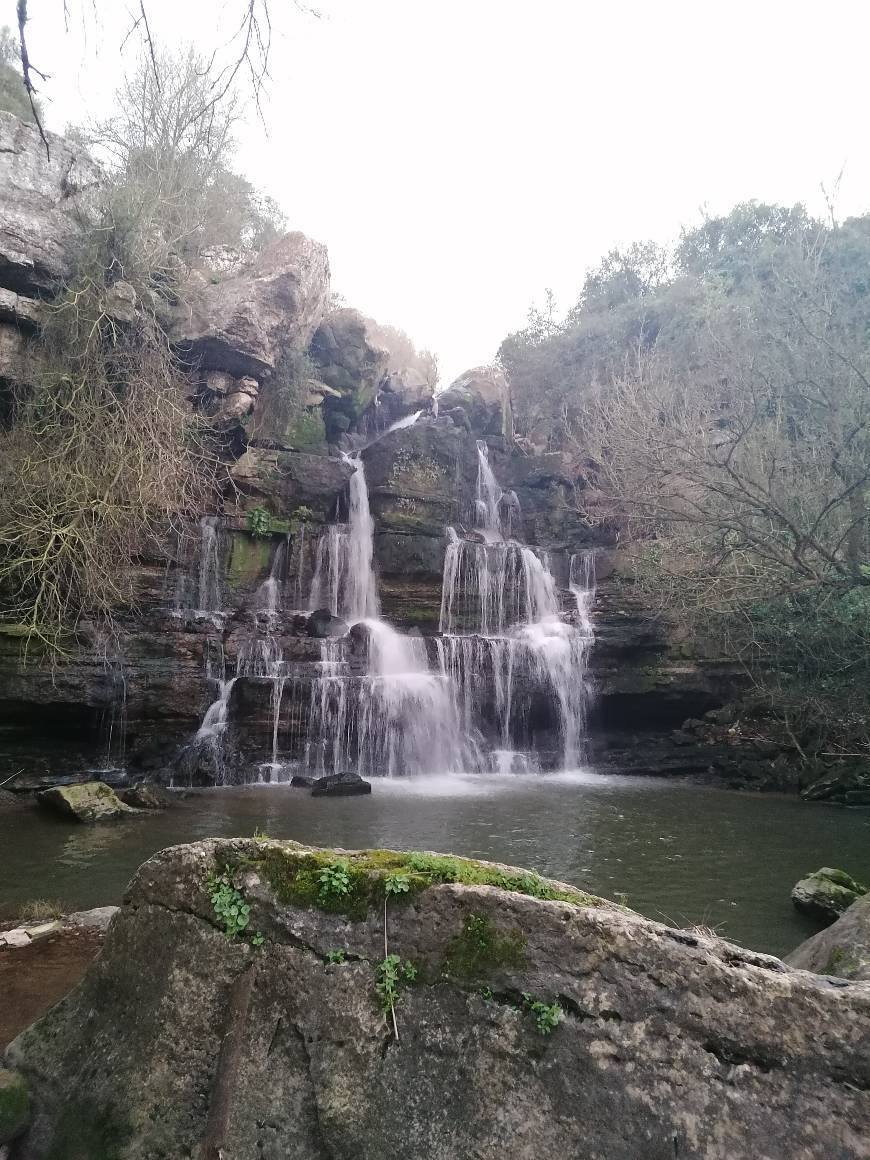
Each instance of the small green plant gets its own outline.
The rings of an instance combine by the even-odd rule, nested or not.
[[[258,931],[253,934],[250,940],[252,946],[258,948],[263,945],[265,941],[265,937],[262,932]]]
[[[493,991],[489,986],[485,985],[480,988],[479,991],[480,996],[485,1000],[491,1000],[493,997]]]
[[[416,967],[409,961],[402,961],[398,954],[390,953],[376,966],[376,979],[375,990],[380,1000],[385,1016],[392,1019],[395,1040],[399,1039],[395,1010],[402,988],[416,980],[418,972]]]
[[[314,513],[312,509],[306,505],[300,505],[291,513],[291,527],[295,530],[297,526],[314,520]]]
[[[408,874],[396,871],[387,875],[384,880],[384,887],[385,895],[398,895],[404,893],[408,893],[410,889],[410,880]]]
[[[317,876],[319,883],[319,894],[322,899],[341,899],[350,892],[350,880],[349,865],[346,860],[339,859],[323,868]]]
[[[247,514],[247,521],[249,530],[253,536],[260,538],[264,538],[270,535],[272,528],[272,515],[265,507],[259,506],[250,510]]]
[[[229,938],[234,938],[248,928],[250,908],[240,891],[233,886],[230,867],[225,865],[223,872],[219,874],[213,873],[208,876],[207,884],[213,909],[218,920],[223,926],[225,935]]]
[[[344,964],[346,961],[346,952],[341,949],[334,949],[326,952],[325,959],[327,963],[334,964]]]
[[[522,997],[526,1008],[534,1017],[537,1029],[540,1034],[545,1036],[550,1034],[564,1018],[564,1012],[558,1002],[547,1004],[539,1000],[535,1000],[529,993],[523,993]]]
[[[253,836],[254,840],[260,842],[265,841],[269,839],[269,835],[263,830],[259,827],[256,827]]]

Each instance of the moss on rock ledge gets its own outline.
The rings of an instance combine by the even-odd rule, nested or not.
[[[614,904],[575,888],[543,878],[532,872],[475,860],[436,854],[373,849],[361,851],[315,850],[290,843],[268,842],[251,857],[245,857],[242,862],[257,870],[269,884],[279,901],[287,905],[314,907],[332,913],[344,914],[357,921],[364,920],[370,908],[382,906],[387,895],[386,881],[397,873],[407,877],[408,889],[399,896],[391,895],[392,902],[409,901],[431,886],[442,884],[486,885],[544,900],[562,901],[584,906],[610,906]],[[347,875],[347,889],[341,893],[325,890],[320,875],[326,870],[340,866]]]

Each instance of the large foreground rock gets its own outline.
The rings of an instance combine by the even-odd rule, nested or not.
[[[852,1160],[869,1155],[870,985],[828,982],[715,939],[670,929],[568,890],[569,902],[531,897],[515,889],[553,895],[561,891],[530,874],[471,864],[474,875],[515,888],[444,883],[416,889],[458,863],[397,855],[339,855],[266,840],[224,840],[166,849],[143,865],[95,963],[79,988],[9,1046],[6,1065],[21,1070],[32,1090],[35,1118],[17,1159],[110,1155],[126,1160],[212,1156],[316,1160],[535,1160],[545,1156],[608,1160]],[[384,880],[389,870],[406,874],[409,889],[389,903],[389,950],[417,969],[417,981],[400,990],[397,1042],[374,989],[384,954]],[[251,906],[245,938],[228,939],[212,908],[208,876],[218,870]],[[348,881],[347,893],[333,887],[322,906],[322,870],[329,865]],[[565,1018],[545,1036],[547,1021],[531,1004],[559,1004]]]
[[[788,964],[801,969],[848,979],[870,981],[870,893],[856,900],[833,924],[804,942],[785,959]]]

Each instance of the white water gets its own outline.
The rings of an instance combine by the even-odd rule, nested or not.
[[[493,689],[492,710],[501,753],[512,753],[511,738],[523,734],[523,716],[530,713],[535,695],[549,697],[557,709],[561,767],[575,767],[582,755],[588,697],[586,670],[593,634],[590,613],[594,592],[594,569],[591,552],[571,557],[569,584],[577,609],[577,626],[568,625],[561,617],[557,587],[545,552],[540,553],[511,539],[502,539],[502,529],[510,531],[510,514],[520,509],[514,493],[504,493],[491,470],[485,443],[477,441],[478,469],[475,512],[484,543],[462,539],[450,528],[445,556],[438,647],[439,666],[452,685],[465,727],[474,728],[482,681],[489,681]],[[495,764],[506,769],[509,759],[499,756]]]
[[[561,619],[558,590],[546,555],[502,536],[520,506],[514,493],[504,493],[490,466],[486,444],[479,440],[475,514],[482,542],[464,540],[449,528],[443,578],[439,636],[434,643],[437,669],[431,670],[423,638],[401,634],[368,610],[377,606],[376,582],[372,566],[372,523],[362,462],[354,457],[348,522],[330,527],[320,540],[309,608],[325,607],[360,627],[367,645],[366,673],[354,673],[341,640],[324,643],[320,673],[312,690],[306,760],[319,773],[354,768],[361,773],[390,775],[447,772],[526,772],[535,765],[516,743],[529,742],[529,719],[543,699],[555,715],[560,764],[565,768],[576,766],[582,755],[587,703],[586,662],[591,639],[591,555],[571,558],[570,588],[578,611],[576,627]],[[489,749],[482,736],[488,731],[492,739]]]
[[[574,769],[583,757],[588,691],[585,671],[593,636],[590,608],[594,595],[594,565],[590,551],[571,556],[568,585],[575,606],[571,624],[562,618],[558,588],[547,555],[510,538],[521,512],[516,494],[503,491],[490,465],[486,443],[477,443],[476,538],[464,539],[448,528],[438,637],[431,641],[431,657],[422,636],[402,634],[381,619],[373,557],[373,524],[364,467],[359,453],[343,458],[351,467],[347,521],[327,527],[318,541],[308,609],[326,608],[356,628],[350,636],[322,642],[318,674],[311,683],[305,750],[305,765],[316,774],[355,769],[365,776],[461,773],[529,774],[538,770],[536,750],[556,751],[556,765]],[[286,665],[280,639],[289,541],[276,546],[268,578],[256,590],[251,611],[255,624],[238,651],[234,678],[227,680],[222,638],[206,651],[206,675],[216,682],[218,695],[207,710],[194,741],[213,750],[219,780],[223,781],[223,748],[233,684],[240,677],[271,681],[271,770],[280,769],[279,730],[286,688],[292,689],[291,703],[296,703],[298,684]],[[210,517],[202,521],[198,574],[199,602],[221,619],[218,522]],[[302,560],[304,531],[300,533],[296,591]],[[409,426],[417,417],[411,415],[391,428]]]
[[[374,524],[370,513],[368,494],[363,464],[359,457],[344,456],[345,461],[354,468],[349,483],[349,512],[347,524],[332,524],[319,541],[308,609],[328,608],[333,615],[340,616],[352,623],[364,618],[376,618],[380,612],[375,575],[372,568]]]

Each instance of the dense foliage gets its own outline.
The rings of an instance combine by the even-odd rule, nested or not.
[[[745,661],[781,710],[805,721],[809,705],[835,733],[844,718],[842,696],[850,694],[848,729],[837,743],[847,750],[868,744],[864,693],[870,677],[870,527],[867,506],[870,452],[870,216],[830,225],[813,219],[802,209],[748,203],[685,233],[671,253],[649,244],[611,253],[587,278],[578,305],[560,322],[551,311],[533,313],[527,329],[504,340],[500,357],[511,378],[515,413],[521,434],[535,443],[570,449],[600,497],[595,518],[612,520],[633,546],[637,580],[664,609]]]

